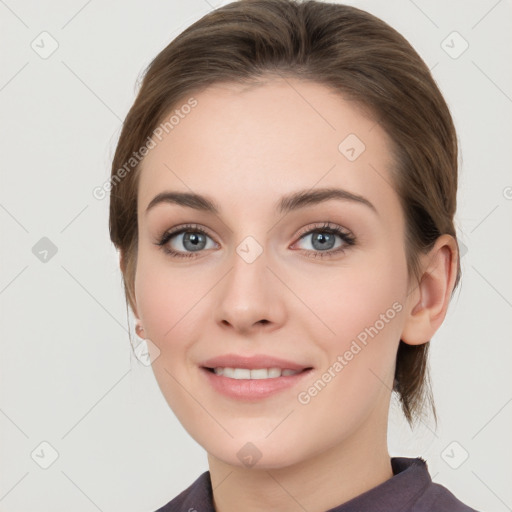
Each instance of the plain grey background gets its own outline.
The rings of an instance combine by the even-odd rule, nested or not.
[[[0,511],[23,512],[154,511],[187,487],[207,468],[206,454],[181,427],[161,394],[151,370],[133,357],[128,332],[134,321],[127,317],[117,255],[108,237],[108,199],[96,200],[91,191],[106,181],[121,124],[135,97],[137,82],[149,61],[186,27],[222,2],[201,0],[159,1],[84,0],[39,2],[0,0],[0,65],[1,150],[0,225],[1,230],[0,293],[1,318],[0,387]],[[426,61],[448,102],[458,130],[461,157],[459,203],[456,221],[463,248],[461,288],[455,294],[446,321],[432,341],[431,369],[440,422],[437,430],[427,421],[411,433],[394,404],[390,420],[389,447],[392,455],[425,457],[434,480],[448,487],[461,500],[482,511],[497,512],[512,510],[511,465],[512,386],[510,377],[511,345],[511,236],[512,183],[510,149],[512,138],[512,4],[510,0],[446,1],[439,0],[347,1],[382,18],[403,34]]]

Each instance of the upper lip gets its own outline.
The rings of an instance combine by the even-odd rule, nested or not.
[[[227,354],[212,358],[202,362],[201,366],[208,368],[214,368],[218,367],[227,368],[232,368],[255,369],[271,368],[290,369],[296,371],[304,370],[312,367],[310,366],[266,355],[241,356],[234,354]]]

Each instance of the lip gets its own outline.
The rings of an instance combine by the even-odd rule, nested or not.
[[[209,359],[201,363],[200,366],[207,368],[223,367],[249,369],[275,368],[288,369],[299,371],[312,367],[306,364],[302,364],[262,354],[250,356],[241,356],[234,354],[226,354],[213,358]]]
[[[264,379],[234,379],[215,374],[214,372],[203,366],[200,370],[211,386],[218,392],[230,398],[251,402],[261,400],[296,385],[312,372],[313,368],[308,368],[293,375]]]
[[[201,363],[201,372],[206,378],[210,386],[218,392],[230,398],[251,402],[263,399],[296,385],[312,372],[313,366],[302,364],[266,355],[240,356],[233,354],[228,354],[209,359]],[[234,379],[215,374],[211,369],[217,367],[222,367],[251,369],[272,368],[290,369],[300,373],[292,375],[266,379]]]

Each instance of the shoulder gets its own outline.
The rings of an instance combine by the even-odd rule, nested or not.
[[[451,493],[448,489],[441,485],[433,482],[425,491],[424,493],[415,504],[411,512],[428,512],[432,511],[439,512],[479,512],[460,501],[453,493]]]
[[[393,459],[394,468],[399,472],[413,474],[413,468],[415,480],[422,483],[413,499],[409,511],[414,512],[479,512],[460,501],[452,492],[445,487],[432,481],[429,474],[426,461],[420,457],[415,459],[399,458]],[[414,488],[414,485],[409,486]]]
[[[214,512],[213,503],[211,483],[209,471],[206,471],[197,478],[190,486],[169,502],[154,512]]]

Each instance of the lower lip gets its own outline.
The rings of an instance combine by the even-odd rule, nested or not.
[[[224,395],[234,399],[252,401],[260,400],[292,387],[296,385],[308,375],[311,373],[312,369],[305,370],[299,373],[292,375],[266,379],[234,379],[215,374],[214,372],[210,371],[205,368],[201,368],[201,372],[205,374],[211,385],[215,390]]]

